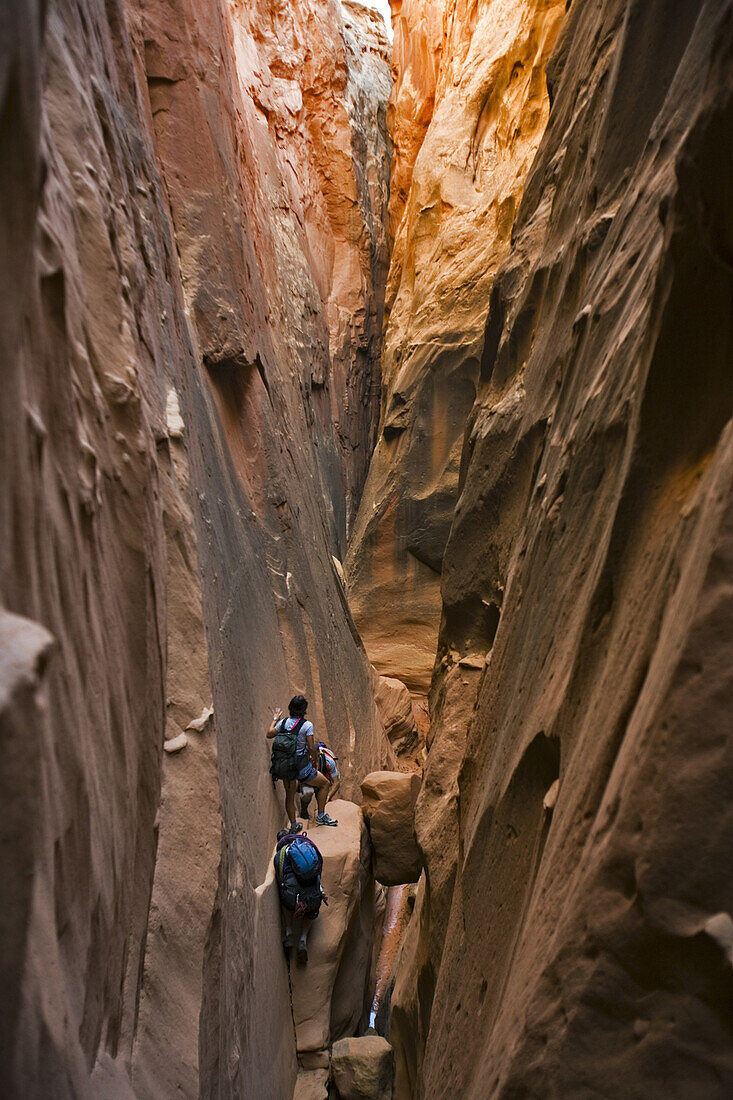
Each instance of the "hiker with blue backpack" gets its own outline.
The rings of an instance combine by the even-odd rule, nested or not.
[[[324,811],[331,781],[318,769],[319,749],[316,745],[312,723],[306,719],[307,701],[302,695],[295,695],[289,703],[289,717],[283,718],[280,708],[275,710],[272,721],[267,731],[267,737],[273,739],[271,766],[270,770],[274,786],[279,779],[284,783],[286,809],[290,826],[290,832],[294,834],[302,830],[302,825],[297,821],[295,803],[297,781],[315,789],[318,810],[315,820],[316,825],[335,826],[339,823]]]
[[[297,942],[296,960],[301,966],[307,962],[307,937],[312,923],[318,915],[322,901],[327,901],[321,887],[322,856],[315,845],[304,832],[290,833],[283,829],[284,835],[279,837],[274,860],[276,878],[279,886],[282,920],[282,942],[286,955]]]

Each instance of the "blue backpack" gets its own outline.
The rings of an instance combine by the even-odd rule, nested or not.
[[[315,845],[306,837],[297,836],[287,847],[287,858],[299,882],[307,883],[316,879],[320,874],[322,867],[322,857]]]

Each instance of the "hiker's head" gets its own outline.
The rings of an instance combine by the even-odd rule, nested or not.
[[[289,707],[289,713],[291,717],[303,717],[306,713],[308,704],[306,699],[301,695],[296,695],[290,700]]]

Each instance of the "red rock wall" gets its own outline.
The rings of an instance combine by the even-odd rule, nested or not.
[[[733,89],[733,10],[726,0],[572,3],[548,73],[553,107],[513,230],[513,248],[493,283],[478,388],[462,459],[461,492],[444,558],[439,662],[433,682],[430,750],[417,810],[417,833],[428,863],[392,1004],[392,1038],[398,1049],[398,1097],[485,1096],[725,1097],[733,1085],[733,1048],[729,1027],[731,984],[730,793],[733,437],[731,224]]]
[[[341,552],[349,509],[357,499],[372,422],[370,367],[380,335],[380,275],[386,256],[386,182],[381,172],[388,75],[374,21],[348,15],[342,38],[337,10],[195,3],[155,4],[57,0],[45,6],[8,4],[0,32],[0,336],[9,358],[2,414],[2,601],[2,616],[3,862],[8,900],[3,913],[1,1090],[7,1096],[173,1095],[241,1096],[255,1080],[260,1095],[289,1098],[297,1068],[274,892],[262,888],[283,806],[271,789],[264,732],[271,710],[300,688],[311,698],[314,718],[343,759],[343,792],[356,791],[362,774],[392,761],[372,700],[370,675],[331,556]],[[215,719],[178,754],[163,758],[163,743],[214,701]],[[307,117],[323,131],[306,130],[298,93],[317,104]],[[285,68],[275,55],[275,36],[292,48]],[[321,184],[334,172],[340,206]]]
[[[510,248],[512,226],[525,181],[547,121],[548,105],[544,72],[566,6],[559,0],[495,0],[475,4],[424,4],[411,2],[401,5],[395,28],[395,78],[390,121],[396,149],[392,179],[391,216],[393,227],[401,204],[387,285],[380,430],[346,564],[349,602],[372,663],[381,674],[401,679],[414,693],[427,694],[434,663],[441,612],[440,580],[443,556],[457,499],[461,451],[466,423],[476,395],[488,297],[496,270]],[[438,7],[445,33],[440,50],[434,43]]]
[[[307,393],[310,422],[306,427],[318,448],[315,471],[332,509],[330,537],[339,556],[345,553],[346,528],[358,503],[378,417],[378,370],[384,286],[388,257],[385,227],[389,161],[385,109],[389,88],[386,38],[378,20],[364,9],[347,6],[343,20],[336,2],[276,5],[269,2],[210,5],[184,0],[166,0],[159,4],[137,3],[137,53],[147,78],[156,146],[166,179],[189,305],[208,370],[225,381],[226,372],[277,356]],[[249,287],[258,266],[256,295]]]
[[[444,24],[445,0],[390,0],[393,30],[392,62],[394,77],[388,112],[388,123],[393,145],[389,200],[390,220],[390,235],[393,242],[407,203],[414,166],[433,114],[444,39]]]

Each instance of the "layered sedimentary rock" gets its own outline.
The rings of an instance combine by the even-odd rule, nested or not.
[[[392,218],[396,218],[403,191],[408,193],[396,232],[387,291],[388,320],[384,344],[380,432],[347,561],[348,598],[371,660],[380,673],[402,679],[413,692],[428,692],[440,622],[440,572],[458,490],[460,456],[466,422],[476,396],[487,303],[496,269],[509,250],[513,222],[528,172],[546,124],[548,104],[544,69],[566,6],[558,0],[486,0],[467,11],[461,4],[446,9],[443,49],[436,53],[432,30],[442,4],[403,4],[396,25],[396,80],[391,123],[397,147],[393,177]],[[431,93],[438,56],[441,63],[430,116]],[[416,123],[430,115],[426,133]]]
[[[261,892],[283,806],[270,785],[264,730],[272,710],[299,688],[308,696],[318,733],[325,733],[342,759],[342,790],[356,792],[362,775],[392,761],[373,702],[369,673],[332,560],[341,555],[350,500],[357,498],[373,424],[370,369],[380,328],[379,270],[385,265],[386,201],[383,124],[389,75],[373,20],[326,6],[210,3],[11,3],[5,4],[0,35],[0,337],[7,356],[2,407],[0,503],[2,601],[15,618],[2,618],[2,748],[12,782],[3,791],[2,1093],[7,1096],[242,1095],[254,1078],[260,1095],[290,1098],[297,1065],[278,924]],[[214,720],[184,732],[213,702]]]
[[[733,1086],[733,1050],[728,1013],[733,979],[724,936],[733,904],[727,867],[733,845],[730,828],[733,574],[732,232],[733,10],[727,0],[572,3],[548,73],[553,108],[514,226],[514,247],[495,280],[481,356],[479,387],[462,464],[461,493],[443,563],[443,616],[426,771],[417,807],[417,834],[427,862],[392,1004],[391,1036],[396,1048],[399,1097],[488,1096],[725,1097]]]

